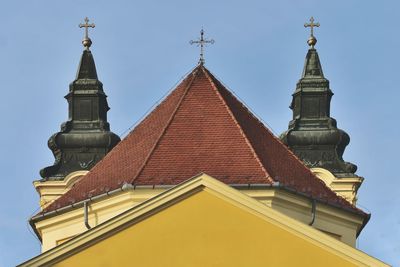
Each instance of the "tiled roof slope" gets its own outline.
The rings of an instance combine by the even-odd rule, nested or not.
[[[44,212],[50,211],[120,187],[125,183],[137,185],[175,185],[202,172],[210,175],[228,184],[270,184],[277,182],[286,187],[314,198],[359,212],[356,208],[333,192],[320,180],[277,138],[201,64],[182,81],[162,103],[158,106],[84,177],[73,188],[50,205]]]

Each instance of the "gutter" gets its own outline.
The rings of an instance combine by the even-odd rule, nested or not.
[[[104,197],[114,195],[120,192],[124,191],[128,191],[135,188],[133,187],[135,186],[128,184],[124,184],[122,187],[97,195],[93,197],[90,197],[81,201],[71,204],[55,210],[43,213],[37,215],[32,217],[31,220],[32,221],[36,222],[45,217],[51,217],[78,207],[83,207],[85,202],[89,202],[98,200],[104,198]]]
[[[312,206],[311,210],[312,216],[312,218],[310,223],[309,224],[311,227],[315,221],[316,215],[316,200],[314,199],[313,198],[311,202]]]
[[[29,221],[30,225],[41,242],[42,242],[42,240],[41,236],[36,227],[35,223],[44,219],[52,217],[79,207],[84,207],[85,216],[87,216],[87,205],[89,202],[98,200],[106,197],[111,196],[124,191],[129,191],[135,189],[133,185],[125,183],[121,187],[114,190],[109,191],[99,195],[85,199],[83,200],[55,210],[43,213],[41,213],[37,215],[32,217]],[[90,230],[90,226],[87,221],[87,218],[85,218],[85,226]]]
[[[330,202],[316,198],[314,198],[302,192],[297,191],[292,188],[286,186],[279,183],[280,182],[275,182],[272,184],[231,184],[229,185],[237,189],[252,189],[256,188],[263,189],[274,188],[284,190],[286,191],[305,198],[310,199],[314,202],[315,200],[315,205],[318,203],[324,204],[333,207],[343,210],[358,216],[362,216],[363,218],[363,222],[360,228],[356,233],[356,237],[358,237],[361,232],[369,221],[372,214],[368,213],[364,213],[358,212],[348,207],[343,207],[335,203]]]
[[[282,185],[278,182],[274,182],[273,184],[249,184],[245,185],[237,184],[230,184],[228,185],[237,189],[252,189],[256,188],[261,189],[266,188],[264,189],[272,188],[281,189],[289,192],[309,199],[314,200],[317,202],[341,209],[357,215],[364,215],[360,212],[358,212],[352,209],[347,207],[343,207],[335,203],[323,200],[313,197],[312,197],[307,194],[297,191],[292,188]]]
[[[91,227],[88,222],[88,201],[86,201],[82,204],[84,204],[84,223],[87,229],[91,229]]]

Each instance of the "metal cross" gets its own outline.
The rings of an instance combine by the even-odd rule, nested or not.
[[[203,28],[200,32],[201,36],[199,37],[201,38],[196,41],[191,40],[189,43],[192,45],[195,44],[197,44],[197,46],[200,46],[200,55],[199,64],[204,64],[205,60],[204,59],[204,48],[206,44],[211,43],[209,44],[214,44],[215,42],[213,39],[209,40],[205,39],[204,36],[204,32]]]
[[[88,17],[85,17],[84,21],[86,22],[83,25],[82,23],[80,24],[79,25],[80,28],[85,28],[85,39],[86,39],[90,38],[88,36],[88,30],[89,26],[91,28],[95,28],[95,24],[94,23],[90,24],[88,23],[89,21]]]
[[[310,19],[310,23],[306,23],[305,22],[304,27],[310,27],[311,29],[311,36],[315,36],[313,34],[314,27],[318,27],[321,25],[317,22],[318,23],[314,23],[314,19],[312,16]]]

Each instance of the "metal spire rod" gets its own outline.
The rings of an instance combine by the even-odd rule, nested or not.
[[[192,44],[190,45],[197,44],[197,46],[200,46],[200,55],[199,64],[203,64],[205,63],[204,54],[204,48],[209,42],[209,44],[213,44],[216,42],[212,39],[208,40],[204,38],[204,31],[205,30],[201,29],[200,34],[200,39],[199,39],[196,41],[192,40],[188,43]]]

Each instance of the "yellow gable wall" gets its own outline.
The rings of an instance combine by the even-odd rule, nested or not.
[[[354,266],[346,256],[336,254],[280,227],[275,225],[261,217],[222,199],[211,193],[206,189],[195,194],[83,250],[54,265],[57,266],[254,266]]]

